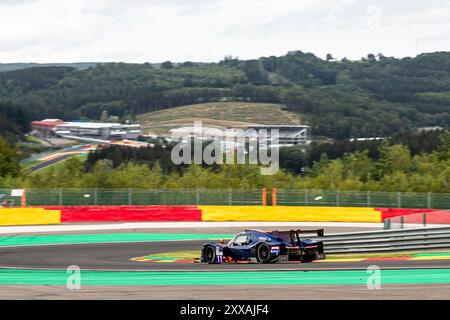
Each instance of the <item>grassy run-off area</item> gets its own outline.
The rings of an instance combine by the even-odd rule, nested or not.
[[[82,161],[86,160],[88,156],[88,154],[77,154],[73,156],[57,162],[51,164],[47,166],[32,173],[35,174],[39,174],[44,175],[48,174],[49,170],[54,169],[52,170],[57,170],[58,168],[62,168],[67,160],[71,158],[75,157]],[[32,164],[32,165],[27,164],[27,168],[42,162],[43,161],[37,161],[33,163]]]
[[[145,132],[149,131],[160,134],[167,133],[169,129],[176,127],[189,126],[193,126],[194,121],[202,121],[204,126],[230,127],[239,127],[254,124],[274,124],[274,119],[276,119],[276,124],[287,125],[296,125],[300,123],[300,119],[298,114],[283,110],[283,105],[279,104],[263,103],[237,102],[217,102],[182,106],[144,114],[138,116],[138,121],[142,126]]]

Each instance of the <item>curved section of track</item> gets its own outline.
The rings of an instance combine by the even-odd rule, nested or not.
[[[299,263],[277,264],[232,264],[212,265],[196,263],[166,263],[138,262],[129,260],[134,257],[167,252],[198,250],[205,241],[174,241],[131,243],[108,243],[57,245],[43,245],[0,248],[0,268],[41,269],[61,270],[70,265],[78,265],[81,269],[88,270],[158,271],[276,271],[297,270],[301,271],[316,270],[363,270],[373,263],[384,269],[429,268],[449,268],[450,260],[441,260],[403,261],[389,260],[372,262],[368,261],[360,262],[336,262],[303,264]]]

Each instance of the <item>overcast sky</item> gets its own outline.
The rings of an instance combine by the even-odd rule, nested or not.
[[[450,51],[450,2],[445,0],[211,0],[0,0],[0,62],[66,62],[89,61],[159,62],[167,60],[176,61],[219,61],[226,55],[232,55],[244,59],[257,58],[261,56],[282,55],[291,50],[309,51],[323,58],[328,52],[339,58],[357,59],[370,53],[381,53],[395,57],[414,56],[421,52]]]

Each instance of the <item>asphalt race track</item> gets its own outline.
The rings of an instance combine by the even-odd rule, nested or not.
[[[370,265],[375,264],[384,269],[394,269],[449,268],[450,260],[431,260],[409,261],[388,260],[382,261],[309,263],[305,264],[299,263],[253,264],[233,264],[211,265],[200,263],[173,263],[139,262],[129,260],[134,257],[167,252],[199,250],[204,240],[194,241],[174,241],[131,243],[74,244],[66,245],[43,245],[12,247],[6,247],[0,248],[0,268],[40,269],[53,270],[64,270],[70,265],[77,265],[83,270],[151,271],[278,271],[297,270],[301,271],[316,270],[364,270]]]
[[[66,154],[56,158],[37,164],[31,167],[31,171],[34,172],[41,169],[53,164],[60,162],[73,156],[73,154]]]

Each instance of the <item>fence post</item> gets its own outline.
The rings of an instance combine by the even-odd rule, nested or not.
[[[228,203],[231,207],[233,205],[233,201],[232,197],[233,193],[232,195],[232,189],[230,188],[228,188]]]
[[[384,230],[389,230],[391,225],[390,220],[391,219],[385,219],[384,222]]]
[[[97,192],[97,188],[94,188],[94,205],[96,205],[97,207],[98,203],[98,199],[97,196],[98,198]]]
[[[305,189],[305,206],[308,206],[308,189]]]
[[[404,227],[404,216],[400,216],[400,229],[403,229]]]
[[[423,213],[422,219],[423,227],[426,227],[427,223],[427,214],[425,213]]]
[[[367,191],[367,207],[371,207],[371,191]]]
[[[397,207],[400,208],[401,208],[401,192],[398,192],[397,195]]]
[[[63,193],[62,188],[59,188],[59,198],[58,200],[59,206],[63,206]]]
[[[198,186],[196,189],[196,205],[199,205],[200,201],[200,192]]]
[[[277,189],[273,188],[275,189],[272,189],[272,206],[276,206],[277,204]]]
[[[267,204],[267,192],[266,188],[263,188],[262,191],[262,206],[266,206]]]
[[[340,202],[340,190],[336,190],[336,206],[339,206]]]
[[[128,188],[128,205],[132,205],[132,192],[131,188]]]
[[[430,209],[431,209],[431,192],[428,192],[427,199],[427,208]]]

